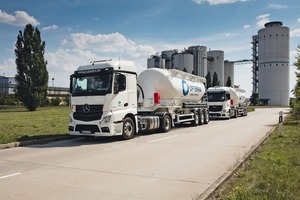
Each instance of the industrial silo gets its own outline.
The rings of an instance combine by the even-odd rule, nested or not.
[[[258,59],[259,63],[258,76],[258,86],[259,96],[260,100],[269,105],[289,106],[289,95],[290,91],[289,86],[289,28],[282,26],[282,22],[274,21],[276,22],[270,22],[265,24],[265,28],[258,30]]]
[[[173,54],[173,65],[175,69],[176,69],[190,73],[193,73],[194,69],[194,56],[192,54],[184,53]]]
[[[173,55],[174,55],[178,53],[178,50],[176,49],[172,50],[166,50],[161,52],[161,56],[164,60],[165,58],[165,68],[168,69],[172,69],[174,68],[173,63]]]
[[[157,55],[155,55],[151,56],[151,57],[147,59],[147,68],[158,68],[165,69],[165,59],[164,59]]]
[[[193,68],[194,74],[195,74],[199,76],[204,77],[207,75],[207,47],[205,46],[191,46],[190,48],[189,46],[187,52],[193,55],[194,57],[194,70]]]
[[[220,82],[220,86],[224,86],[224,51],[218,50],[214,50],[212,51],[208,51],[207,54],[208,58],[207,59],[209,60],[208,65],[207,71],[210,71],[211,77],[212,81],[213,79],[213,75],[215,71],[218,77],[218,81]]]
[[[224,84],[226,87],[227,80],[229,76],[231,80],[231,85],[229,86],[233,87],[234,85],[234,62],[226,61],[225,60],[224,67]]]

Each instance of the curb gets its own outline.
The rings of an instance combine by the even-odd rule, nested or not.
[[[5,144],[0,144],[0,150],[2,149],[18,147],[23,146],[25,146],[37,144],[43,144],[47,143],[52,142],[63,140],[73,139],[75,137],[68,135],[66,136],[60,136],[47,138],[41,139],[37,139],[25,141],[9,143]]]

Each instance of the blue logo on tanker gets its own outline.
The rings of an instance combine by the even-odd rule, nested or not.
[[[188,84],[185,80],[182,80],[182,87],[183,95],[185,96],[189,94],[189,92],[197,92],[195,93],[201,92],[201,87],[197,86],[189,85]],[[193,95],[192,93],[191,95]],[[196,95],[198,95],[197,93]]]
[[[189,92],[189,87],[185,80],[182,80],[182,84],[183,94],[185,97]]]

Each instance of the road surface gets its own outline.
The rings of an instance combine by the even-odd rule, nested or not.
[[[69,200],[89,200],[93,199],[112,200],[186,200],[196,199],[201,194],[206,193],[223,179],[244,156],[267,135],[278,122],[278,115],[279,111],[289,112],[287,108],[270,108],[268,109],[258,109],[254,112],[249,113],[248,117],[241,117],[236,119],[211,121],[208,125],[193,127],[188,126],[172,129],[169,133],[151,134],[145,134],[138,136],[131,140],[124,141],[117,138],[100,138],[88,140],[78,138],[71,140],[60,141],[41,145],[34,145],[0,150],[0,199],[45,200],[56,200],[60,199]]]

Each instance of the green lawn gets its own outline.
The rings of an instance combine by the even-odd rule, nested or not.
[[[221,189],[214,195],[216,199],[240,200],[247,199],[263,199],[267,200],[270,199],[275,200],[284,199],[293,200],[300,199],[300,120],[288,119],[283,125],[283,137],[278,137],[278,130],[276,130],[262,147],[247,161],[246,166],[236,172],[232,178],[221,186]]]
[[[0,144],[3,144],[12,142],[28,140],[28,139],[41,138],[59,135],[64,135],[68,133],[69,107],[65,106],[58,106],[56,107],[50,107],[38,108],[36,111],[32,112],[27,111],[25,108],[17,107],[5,108],[0,109]]]

